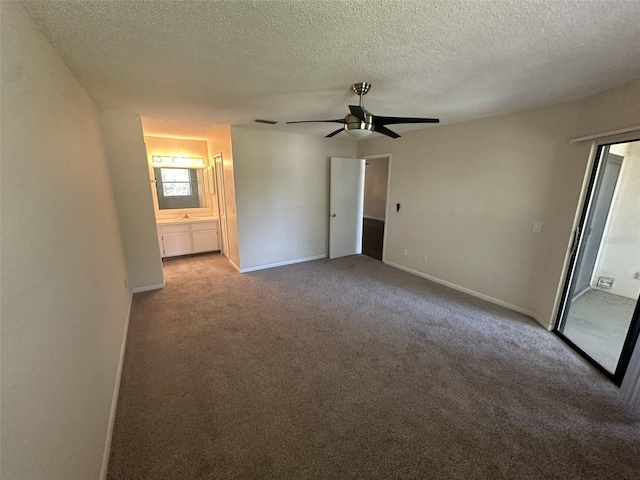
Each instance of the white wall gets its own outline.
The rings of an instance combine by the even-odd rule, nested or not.
[[[640,293],[640,279],[633,278],[635,274],[640,271],[640,141],[611,147],[611,152],[624,156],[604,234],[591,285],[596,286],[599,276],[615,278],[614,286],[608,292],[637,300]]]
[[[1,271],[1,419],[2,423],[0,465],[3,480],[84,480],[99,479],[121,349],[130,306],[130,292],[124,285],[126,271],[104,142],[96,108],[19,2],[1,2],[1,159],[2,164]]]
[[[141,122],[139,115],[112,111],[102,111],[100,117],[105,139],[124,250],[130,287],[134,289],[147,289],[164,285],[162,264],[155,221],[151,188]]]
[[[329,139],[259,128],[232,127],[231,132],[232,139],[240,256],[240,267],[243,269],[325,255],[328,253],[328,214],[329,160],[330,156],[355,157],[357,148],[356,142],[351,138]]]
[[[364,202],[364,216],[370,218],[381,220],[385,220],[386,216],[385,210],[386,206],[388,172],[389,158],[383,158],[367,159],[365,173]]]
[[[531,283],[549,215],[547,194],[552,183],[556,163],[562,161],[561,151],[573,132],[577,108],[573,105],[560,105],[464,123],[408,132],[396,140],[384,137],[361,141],[358,152],[360,156],[388,152],[393,154],[389,205],[401,204],[400,213],[387,213],[386,260],[395,264],[498,300],[528,312],[532,310]],[[535,221],[543,221],[543,230],[539,234],[531,232]],[[425,253],[428,259],[427,264],[420,260]],[[409,255],[402,255],[405,248]]]
[[[636,80],[626,83],[596,95],[584,99],[579,102],[580,110],[578,121],[577,137],[603,133],[620,129],[640,126],[640,77]]]

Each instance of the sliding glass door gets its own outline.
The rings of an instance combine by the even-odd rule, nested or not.
[[[604,373],[618,384],[622,381],[630,356],[638,336],[639,322],[638,300],[640,295],[640,141],[601,145],[598,152],[580,225],[574,235],[571,264],[557,323],[556,332]]]

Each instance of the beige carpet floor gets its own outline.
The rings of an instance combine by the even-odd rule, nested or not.
[[[166,289],[135,295],[130,325],[108,474],[109,480],[182,479],[638,479],[640,470],[640,418],[627,410],[617,396],[617,388],[557,338],[524,316],[445,288],[363,256],[317,261],[239,275],[218,254],[165,262]]]

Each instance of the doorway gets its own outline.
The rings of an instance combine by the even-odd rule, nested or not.
[[[364,207],[362,222],[363,222],[362,249],[363,254],[381,261],[383,260],[384,236],[386,220],[389,171],[390,159],[389,155],[377,155],[365,157],[365,170]]]
[[[619,386],[622,381],[640,329],[640,218],[638,214],[640,203],[640,140],[599,145],[579,226],[574,235],[570,267],[558,315],[556,333]]]
[[[386,218],[391,160],[391,154],[370,155],[363,159],[331,157],[330,161],[329,230],[329,258],[358,254],[364,254],[384,262],[384,251],[387,226]]]

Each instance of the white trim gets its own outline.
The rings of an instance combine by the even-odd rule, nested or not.
[[[213,170],[215,185],[215,192],[220,229],[219,228],[221,252],[225,257],[229,258],[230,255],[229,250],[228,225],[228,218],[226,204],[226,188],[224,180],[224,161],[222,152],[213,155]],[[218,165],[220,170],[220,175],[218,175]]]
[[[365,155],[360,158],[364,158],[366,160],[373,159],[377,159],[389,157],[389,159],[392,155],[392,153],[380,153],[382,154],[377,154]]]
[[[253,267],[244,268],[240,268],[239,271],[240,273],[244,273],[277,267],[293,264],[316,260],[326,258],[329,256],[326,254],[286,261],[270,264]]]
[[[137,293],[154,290],[165,288],[166,284],[164,282],[160,284],[137,287],[132,288],[132,293]]]
[[[452,289],[506,308],[513,311],[523,314],[532,318],[535,320],[545,328],[548,329],[549,325],[541,320],[541,319],[537,314],[530,310],[481,293],[452,283],[412,269],[395,263],[383,260],[383,263],[390,266],[407,272],[434,282]]]
[[[553,330],[557,326],[558,320],[558,315],[563,297],[565,284],[567,283],[567,278],[570,273],[572,252],[571,252],[576,230],[580,223],[582,212],[585,207],[590,180],[593,168],[596,161],[598,147],[595,141],[591,146],[584,173],[583,180],[573,220],[571,231],[566,240],[565,256],[563,261],[561,275],[557,287],[552,312],[552,317],[550,320],[549,330]]]
[[[118,364],[116,375],[116,380],[113,393],[109,418],[108,422],[100,476],[100,480],[106,480],[107,476],[110,453],[116,413],[118,399],[125,353],[126,344],[127,340],[129,323],[131,314],[133,295],[130,293],[128,312],[125,323]]]
[[[368,219],[370,219],[380,221],[385,221],[385,218],[375,217],[373,216],[363,215],[363,218]]]
[[[569,143],[576,143],[585,141],[598,139],[611,136],[627,133],[636,132],[640,132],[640,125],[638,126],[630,127],[613,131],[598,134],[594,134],[576,138],[569,140]]]

